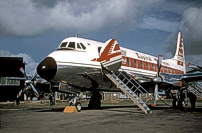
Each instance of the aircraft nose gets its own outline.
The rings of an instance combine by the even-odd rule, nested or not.
[[[49,81],[55,77],[57,70],[57,65],[55,60],[51,57],[46,57],[37,67],[37,72],[40,77],[48,81]]]

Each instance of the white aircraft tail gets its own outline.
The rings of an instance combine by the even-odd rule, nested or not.
[[[184,53],[184,49],[183,38],[181,32],[179,32],[178,35],[177,44],[176,51],[174,56],[175,57],[171,59],[173,63],[174,62],[178,67],[180,67],[183,72],[184,70],[184,75],[186,72],[185,57]]]
[[[92,61],[96,61],[101,62],[102,66],[103,66],[109,70],[112,71],[118,71],[116,70],[120,69],[122,62],[122,57],[120,48],[118,42],[114,39],[109,39],[106,43],[105,41],[105,46],[102,47],[104,48],[102,48],[100,53],[101,53],[100,57],[96,59],[95,57]]]

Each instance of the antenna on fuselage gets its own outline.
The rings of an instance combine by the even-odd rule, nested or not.
[[[78,37],[79,33],[78,34],[77,32],[76,37]]]

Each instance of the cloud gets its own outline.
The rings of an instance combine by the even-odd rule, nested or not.
[[[192,61],[193,59],[193,63],[201,63],[202,49],[202,36],[201,38],[202,32],[202,24],[201,26],[202,18],[202,7],[197,7],[199,8],[193,7],[187,9],[183,12],[181,21],[179,25],[178,30],[181,31],[184,39],[185,53],[187,56],[187,61]],[[172,33],[167,40],[166,45],[166,51],[169,52],[171,52],[173,56],[175,51],[177,39],[177,32]]]
[[[168,21],[166,20],[160,19],[153,17],[146,17],[143,19],[143,23],[140,24],[139,27],[144,29],[159,30],[167,32],[173,32],[177,30],[179,23],[179,22],[172,21]]]
[[[0,35],[17,36],[32,36],[40,34],[47,32],[51,30],[60,31],[70,32],[74,33],[79,31],[80,32],[90,32],[100,30],[104,28],[107,28],[114,31],[121,31],[128,28],[133,25],[138,23],[142,19],[142,15],[143,11],[163,1],[164,0],[149,0],[145,1],[137,0],[101,0],[97,1],[91,0],[86,1],[80,0],[76,1],[70,0],[40,0],[42,1],[34,0],[16,0],[14,1],[9,0],[5,1],[0,1]]]
[[[13,54],[6,50],[0,50],[0,57],[23,57],[23,61],[26,63],[25,68],[27,75],[33,76],[36,72],[36,68],[38,64],[39,63],[37,63],[28,55],[24,53],[14,54]]]
[[[181,31],[182,31],[184,37],[184,41],[186,46],[186,50],[187,54],[192,55],[202,54],[202,36],[201,38],[202,32],[202,24],[201,26],[202,18],[202,7],[198,8],[190,8],[184,11],[181,23],[179,29]]]
[[[191,62],[198,65],[202,66],[202,62],[201,58],[202,60],[202,55],[190,55],[186,56],[186,58],[187,62]]]

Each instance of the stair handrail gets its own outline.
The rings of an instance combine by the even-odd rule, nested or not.
[[[142,85],[138,83],[135,79],[133,79],[133,77],[125,71],[123,70],[125,69],[119,68],[124,72],[139,85],[141,89],[142,89],[147,93],[149,92],[143,87],[142,86]],[[140,90],[139,89],[137,90],[141,91],[142,95],[144,93]],[[128,79],[127,76],[126,78]],[[134,85],[132,82],[131,83]]]

